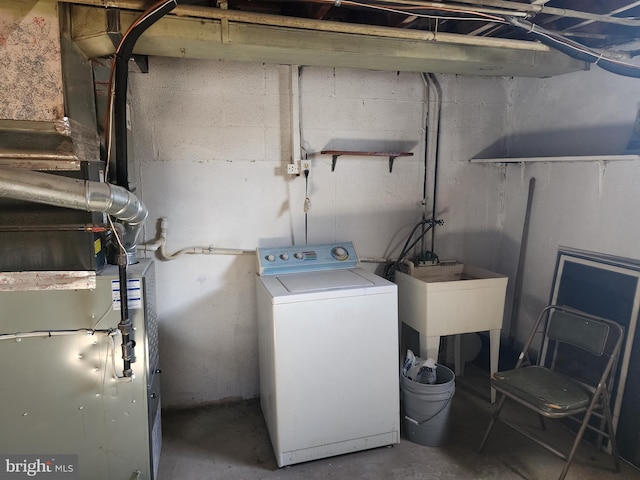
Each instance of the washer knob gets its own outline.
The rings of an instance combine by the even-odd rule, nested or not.
[[[280,258],[285,261],[287,261],[289,259],[289,255],[285,253],[284,253],[280,255]]]
[[[265,257],[265,258],[268,262],[272,262],[275,261],[275,256],[271,254],[270,254]]]
[[[348,252],[345,248],[341,247],[334,247],[331,252],[333,257],[337,260],[342,261],[346,260],[349,256]]]
[[[296,252],[294,255],[295,258],[299,260],[303,259],[304,257],[303,253],[299,252]]]

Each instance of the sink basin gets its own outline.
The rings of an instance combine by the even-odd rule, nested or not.
[[[420,356],[437,360],[439,351],[440,337],[445,336],[484,331],[490,331],[491,351],[491,373],[497,371],[500,336],[503,321],[506,290],[508,277],[470,265],[457,262],[450,262],[433,265],[410,267],[408,273],[396,272],[395,279],[398,289],[399,320],[418,331],[420,340]],[[460,351],[460,337],[457,336],[454,349],[456,374],[461,374],[463,370]]]
[[[429,336],[441,336],[497,329],[502,329],[505,296],[508,277],[470,265],[458,262],[415,267],[407,273],[397,272],[395,281],[398,285],[399,319],[419,332]]]

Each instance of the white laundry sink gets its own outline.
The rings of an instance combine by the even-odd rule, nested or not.
[[[410,267],[407,273],[395,272],[395,282],[398,286],[399,320],[419,332],[421,357],[432,357],[437,361],[441,336],[454,335],[474,332],[489,331],[491,343],[491,373],[497,371],[500,335],[503,323],[505,296],[508,277],[473,266],[457,262],[450,262],[433,265]],[[456,373],[462,372],[463,365],[460,358],[459,337],[456,337],[455,357]]]
[[[396,282],[398,286],[400,320],[416,330],[429,336],[439,336],[498,329],[502,328],[504,304],[508,277],[460,262],[416,267],[408,273],[396,272]]]

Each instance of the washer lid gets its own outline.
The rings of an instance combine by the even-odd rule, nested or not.
[[[276,278],[289,293],[301,293],[348,288],[374,286],[373,282],[351,270],[331,270],[327,271],[309,272],[283,275],[277,275]]]
[[[256,276],[258,288],[264,290],[273,305],[358,296],[368,295],[389,294],[397,295],[397,285],[370,272],[359,268],[343,270],[344,269],[312,272],[305,272],[285,274]]]

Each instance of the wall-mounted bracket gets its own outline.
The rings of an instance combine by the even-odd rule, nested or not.
[[[118,46],[123,37],[121,24],[120,19],[120,8],[106,8],[106,34],[116,48]]]
[[[413,152],[377,152],[355,151],[322,150],[320,154],[325,154],[332,155],[332,160],[331,171],[334,172],[338,157],[342,155],[359,156],[380,156],[389,157],[389,172],[391,173],[393,169],[393,165],[394,161],[397,157],[409,156],[413,156]]]

